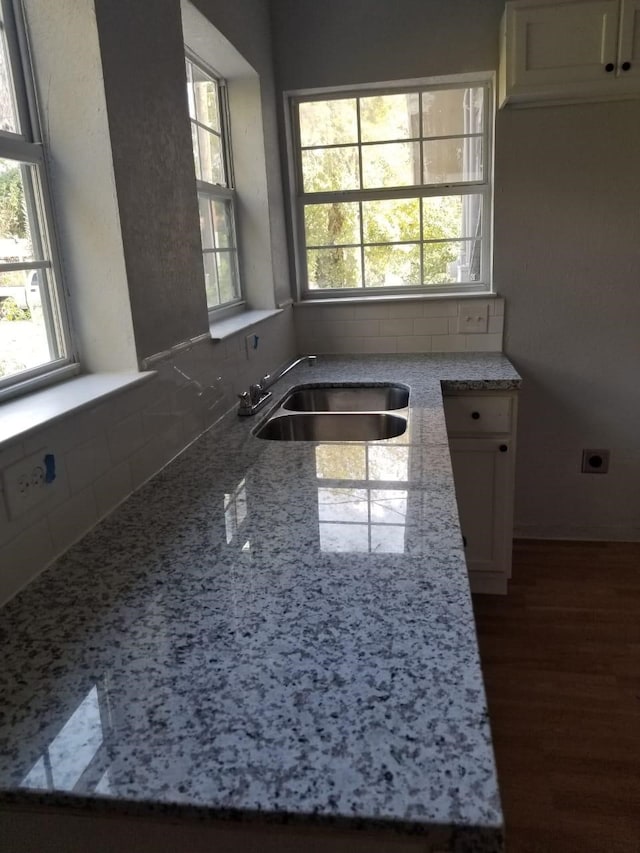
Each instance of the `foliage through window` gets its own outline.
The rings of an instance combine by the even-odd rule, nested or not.
[[[28,77],[29,59],[21,54],[18,30],[22,23],[11,2],[3,0],[0,6],[0,394],[7,394],[10,387],[48,374],[67,365],[71,360],[66,314],[59,285],[49,224],[51,220],[43,151],[30,95],[32,82]]]
[[[296,225],[299,269],[303,293],[315,295],[396,289],[412,291],[486,290],[489,282],[491,175],[489,134],[492,94],[489,82],[416,86],[401,89],[297,96],[291,100],[296,180]]]
[[[186,57],[187,91],[198,196],[207,303],[210,311],[240,303],[241,297],[235,218],[235,195],[224,82],[190,57]]]

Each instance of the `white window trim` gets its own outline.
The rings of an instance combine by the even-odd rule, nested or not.
[[[184,47],[186,59],[215,81],[218,87],[221,137],[225,173],[228,186],[213,185],[196,177],[196,185],[198,197],[205,196],[212,199],[231,202],[235,247],[233,251],[239,292],[237,298],[215,306],[208,306],[209,324],[239,313],[245,309],[245,300],[241,260],[237,195],[235,184],[228,92],[225,78],[214,69],[185,43]],[[202,246],[203,262],[205,254],[217,254],[215,249],[206,249]],[[195,122],[190,115],[190,125]]]
[[[46,321],[59,341],[64,354],[43,364],[0,379],[0,402],[68,378],[81,370],[73,345],[70,319],[65,297],[49,183],[47,164],[42,137],[27,29],[21,4],[12,0],[2,0],[11,76],[22,133],[0,132],[0,156],[35,165],[38,169],[37,191],[42,218],[36,233],[31,234],[36,252],[40,249],[42,261],[0,265],[0,271],[40,269],[48,271],[49,286],[44,294],[48,313]]]
[[[284,91],[285,128],[297,298],[301,302],[349,301],[388,300],[414,298],[449,298],[457,296],[489,296],[495,293],[493,283],[493,230],[494,160],[495,73],[491,71],[324,88]],[[482,182],[470,182],[408,187],[390,190],[356,190],[344,192],[345,199],[356,201],[368,198],[384,198],[423,197],[459,194],[462,188],[483,197],[482,277],[479,282],[410,286],[309,289],[307,285],[307,266],[305,254],[304,205],[303,199],[300,150],[296,117],[298,103],[310,100],[321,100],[324,96],[361,97],[372,94],[387,94],[415,89],[441,89],[473,85],[485,87],[485,105],[484,138],[487,174]],[[340,194],[335,192],[312,194],[318,203],[323,195],[335,200]]]

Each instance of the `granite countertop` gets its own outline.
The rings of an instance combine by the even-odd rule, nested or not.
[[[426,356],[319,357],[315,367],[300,365],[273,387],[275,401],[294,385],[323,381],[400,381],[411,388],[409,424],[406,434],[386,441],[318,444],[258,440],[251,433],[264,414],[244,419],[228,414],[0,611],[0,806],[46,804],[111,812],[329,825],[424,835],[445,832],[451,850],[502,850],[502,815],[444,421],[440,382],[452,389],[511,389],[520,379],[505,357],[494,353]]]

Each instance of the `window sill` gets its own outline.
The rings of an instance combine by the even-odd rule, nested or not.
[[[257,310],[249,310],[215,322],[210,323],[210,336],[213,341],[222,341],[262,321],[281,313],[283,309],[273,309]]]
[[[489,300],[498,298],[499,294],[493,290],[483,292],[416,293],[381,294],[357,296],[317,298],[300,299],[294,303],[296,308],[307,306],[357,304],[384,303],[410,301],[428,301],[474,299]]]
[[[0,449],[13,442],[18,441],[35,432],[75,412],[88,407],[128,388],[147,381],[155,375],[153,372],[139,373],[101,373],[80,376],[19,398],[9,400],[1,405],[0,434]]]

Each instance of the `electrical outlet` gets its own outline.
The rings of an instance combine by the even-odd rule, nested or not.
[[[582,453],[582,465],[581,469],[582,473],[591,473],[606,474],[609,469],[609,460],[610,452],[606,449],[584,449]]]
[[[458,319],[458,333],[465,334],[473,334],[486,333],[488,330],[488,303],[476,303],[473,301],[466,302],[462,302]]]
[[[55,455],[47,449],[43,449],[27,457],[23,458],[2,471],[2,481],[9,517],[13,520],[41,502],[51,493],[57,483],[56,464]]]
[[[258,354],[260,341],[260,336],[254,333],[245,336],[245,341],[247,356],[247,360],[253,360],[256,356]]]

